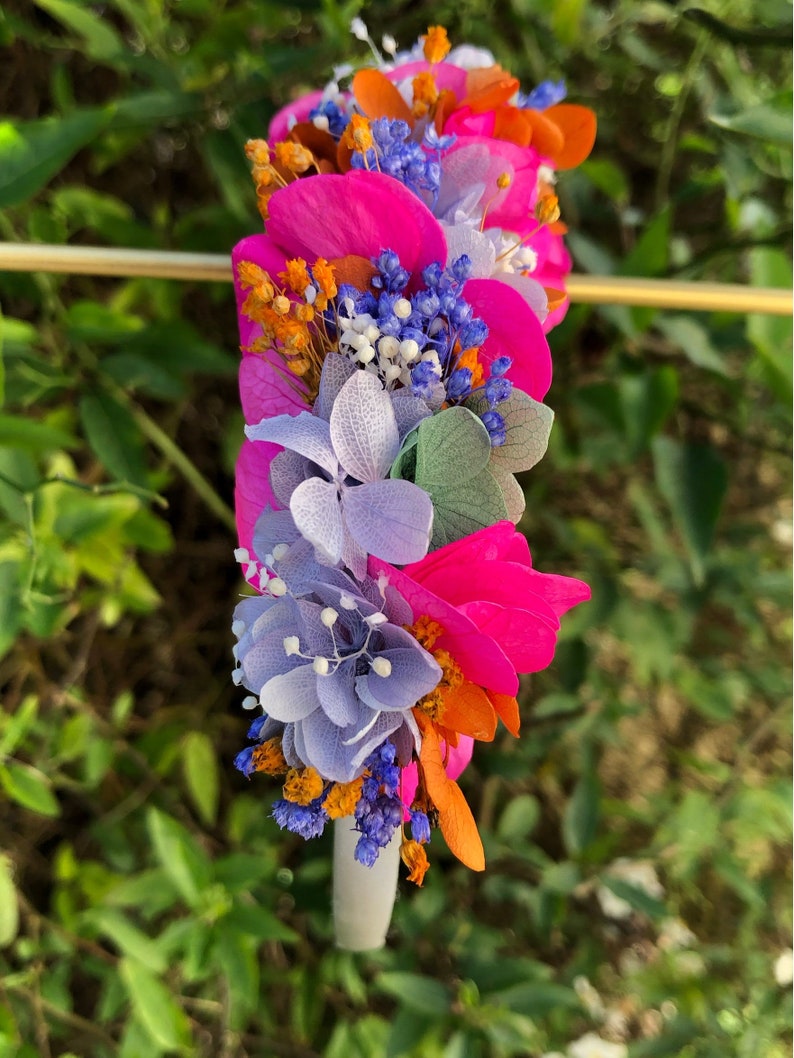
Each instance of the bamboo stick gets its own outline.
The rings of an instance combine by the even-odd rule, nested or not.
[[[34,244],[0,243],[0,271],[65,273],[118,277],[141,277],[204,281],[231,281],[230,259],[227,255],[111,248]],[[566,279],[567,291],[573,303],[655,307],[680,310],[770,314],[784,316],[792,315],[792,294],[789,290],[731,284],[572,274]]]

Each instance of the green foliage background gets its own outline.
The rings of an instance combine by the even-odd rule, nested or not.
[[[287,840],[267,817],[275,792],[262,777],[249,784],[230,767],[247,725],[230,679],[230,614],[238,590],[229,507],[241,423],[236,392],[236,323],[228,285],[8,273],[0,275],[4,404],[0,412],[0,781],[4,795],[0,835],[0,1058],[207,1056],[502,1058],[560,1051],[591,1030],[637,1057],[770,1058],[790,1054],[791,1001],[772,969],[790,943],[790,322],[776,317],[575,307],[552,336],[556,422],[550,455],[526,477],[527,531],[538,567],[587,578],[594,601],[567,620],[554,668],[525,683],[523,738],[480,747],[463,784],[484,832],[489,871],[476,877],[453,862],[437,838],[425,889],[403,888],[387,949],[365,957],[336,952],[330,943],[328,844]],[[432,22],[446,24],[453,39],[488,46],[526,85],[565,75],[571,96],[600,114],[595,155],[559,186],[579,270],[790,286],[790,4],[782,0],[555,0],[379,2],[228,0],[9,0],[0,11],[0,230],[3,240],[222,251],[259,225],[242,147],[294,93],[321,84],[335,63],[364,52],[347,30],[354,14],[407,45]],[[622,917],[604,911],[607,891],[624,900]],[[644,888],[636,864],[661,882]]]

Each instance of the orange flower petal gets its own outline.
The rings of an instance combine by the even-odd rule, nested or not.
[[[562,103],[548,108],[543,115],[558,127],[563,134],[565,143],[562,152],[554,157],[558,169],[574,168],[587,158],[591,151],[595,141],[597,126],[596,116],[590,109],[579,105]]]
[[[558,126],[546,116],[547,112],[541,113],[530,108],[523,111],[532,125],[532,136],[531,143],[540,153],[551,158],[558,164],[558,158],[563,152],[565,148],[565,136]]]
[[[441,135],[444,124],[447,118],[458,105],[457,97],[453,91],[449,89],[443,89],[440,93],[435,105],[434,122],[437,134]]]
[[[520,728],[520,714],[517,699],[508,695],[489,691],[488,696],[493,707],[508,730],[514,737],[518,737]]]
[[[560,291],[549,288],[544,288],[547,296],[549,311],[553,311],[561,306],[566,299],[567,295],[564,291]]]
[[[366,116],[372,120],[383,117],[403,120],[412,126],[413,122],[411,110],[393,83],[380,71],[372,69],[362,69],[353,77],[352,88],[356,101]]]
[[[345,283],[353,285],[360,290],[365,291],[369,288],[370,282],[377,271],[369,259],[356,255],[347,255],[340,258],[334,258],[329,262],[333,267],[334,275],[337,285]]]
[[[445,772],[439,737],[431,721],[418,710],[414,710],[414,714],[423,736],[420,757],[420,765],[427,794],[440,812],[449,807],[452,797],[450,790],[452,784]]]
[[[485,860],[483,847],[471,809],[457,783],[449,781],[450,799],[447,808],[439,811],[439,827],[452,853],[466,866],[475,871],[485,870]]]
[[[520,86],[520,82],[497,64],[491,67],[469,70],[466,79],[466,96],[462,105],[469,105],[474,112],[480,112],[491,109],[506,103],[513,96]]]
[[[459,687],[442,691],[444,707],[440,718],[443,726],[481,741],[492,741],[495,734],[497,720],[495,710],[485,691],[480,687],[467,681]]]
[[[521,110],[515,107],[507,106],[502,106],[497,108],[495,112],[494,137],[512,142],[521,147],[527,147],[533,139],[533,128],[531,120],[527,115],[527,111]]]

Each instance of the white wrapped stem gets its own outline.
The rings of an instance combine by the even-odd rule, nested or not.
[[[391,842],[380,851],[378,858],[371,869],[355,861],[354,852],[360,833],[353,829],[353,819],[349,817],[334,821],[333,897],[333,914],[336,946],[351,951],[377,950],[384,946],[396,896],[400,858],[401,828],[397,828]]]

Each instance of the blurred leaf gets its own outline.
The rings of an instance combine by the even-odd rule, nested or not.
[[[500,839],[510,844],[521,841],[529,836],[537,823],[540,815],[540,807],[537,800],[529,795],[518,795],[509,801],[499,820],[497,832]]]
[[[48,817],[57,817],[60,813],[60,806],[45,775],[37,769],[13,760],[9,760],[0,765],[0,784],[11,799],[29,810]]]
[[[85,43],[85,52],[92,59],[111,62],[116,56],[125,51],[122,41],[111,25],[80,3],[69,0],[34,0],[36,5],[80,36]]]
[[[182,750],[183,770],[187,789],[204,822],[209,826],[214,825],[217,816],[219,793],[219,782],[217,757],[213,741],[203,732],[195,730],[188,733],[182,741]]]
[[[709,446],[690,443],[682,444],[668,437],[657,437],[652,444],[656,479],[660,491],[669,505],[675,522],[689,551],[693,576],[697,584],[702,584],[705,574],[704,563],[709,551],[728,484],[728,475],[724,462],[717,452]]]
[[[128,411],[109,395],[101,391],[84,394],[79,403],[80,416],[88,442],[100,462],[115,479],[146,487],[147,483],[143,446],[135,423]]]
[[[415,1009],[406,1007],[399,1010],[392,1020],[386,1049],[385,1058],[402,1058],[406,1055],[414,1053],[415,1049],[434,1024],[433,1018],[419,1014]]]
[[[711,341],[708,329],[700,324],[690,316],[661,314],[655,321],[655,326],[672,342],[679,347],[687,358],[697,366],[724,376],[727,372],[725,359],[714,347]]]
[[[17,894],[14,879],[14,873],[13,862],[5,855],[0,855],[0,947],[5,947],[13,942],[16,937],[19,926],[19,912]]]
[[[0,413],[0,446],[19,447],[35,452],[44,452],[61,448],[75,448],[78,444],[77,439],[72,435],[60,429],[35,420],[8,414]]]
[[[0,208],[19,204],[32,196],[60,171],[78,150],[92,141],[107,122],[110,113],[102,109],[77,110],[70,115],[46,118],[33,122],[14,124],[10,121],[0,122]]]
[[[792,91],[780,93],[762,104],[750,107],[734,114],[721,114],[713,113],[708,116],[714,124],[724,129],[751,137],[790,146],[792,139],[792,125],[791,121],[792,101]]]
[[[585,851],[596,836],[600,817],[600,803],[601,787],[597,776],[592,766],[587,766],[575,787],[564,812],[562,832],[566,848],[570,854],[576,856]]]
[[[642,913],[654,920],[659,920],[669,915],[669,910],[663,902],[649,894],[641,888],[605,872],[600,879],[603,885],[621,899],[630,905],[633,909]]]
[[[665,207],[644,227],[633,247],[623,259],[618,269],[618,274],[626,276],[653,277],[662,275],[667,267],[670,241],[670,228],[671,216],[669,207]]]
[[[532,1017],[541,1016],[553,1010],[576,1009],[581,1005],[576,994],[571,988],[549,981],[533,981],[515,985],[497,992],[489,993],[489,1001],[498,1003],[517,1013]]]
[[[385,992],[399,1000],[403,1006],[418,1013],[432,1017],[438,1017],[447,1013],[451,1005],[451,995],[448,989],[440,982],[430,977],[418,974],[395,971],[388,971],[378,975],[375,984],[378,990]]]
[[[189,1028],[186,1016],[176,1004],[163,983],[142,964],[128,957],[123,957],[119,963],[119,973],[128,993],[133,1010],[154,1043],[166,1049],[178,1050],[188,1045],[190,1037]]]
[[[673,367],[665,366],[636,375],[624,374],[619,383],[620,397],[626,429],[629,457],[633,458],[646,448],[653,438],[657,434],[672,411],[678,399],[678,375]]]
[[[163,973],[169,968],[167,960],[154,941],[135,926],[121,913],[110,908],[96,907],[88,911],[84,917],[86,922],[114,943],[124,955],[129,956],[157,975]]]
[[[766,376],[771,389],[787,406],[791,403],[792,388],[794,384],[792,349],[792,327],[790,318],[774,316],[767,314],[755,314],[747,317],[747,332],[765,368]],[[792,289],[792,269],[790,260],[783,251],[768,247],[755,247],[750,252],[750,272],[753,285]]]
[[[187,903],[192,907],[200,905],[202,894],[211,883],[211,868],[206,855],[186,829],[159,809],[152,807],[147,811],[147,828],[158,860]]]

